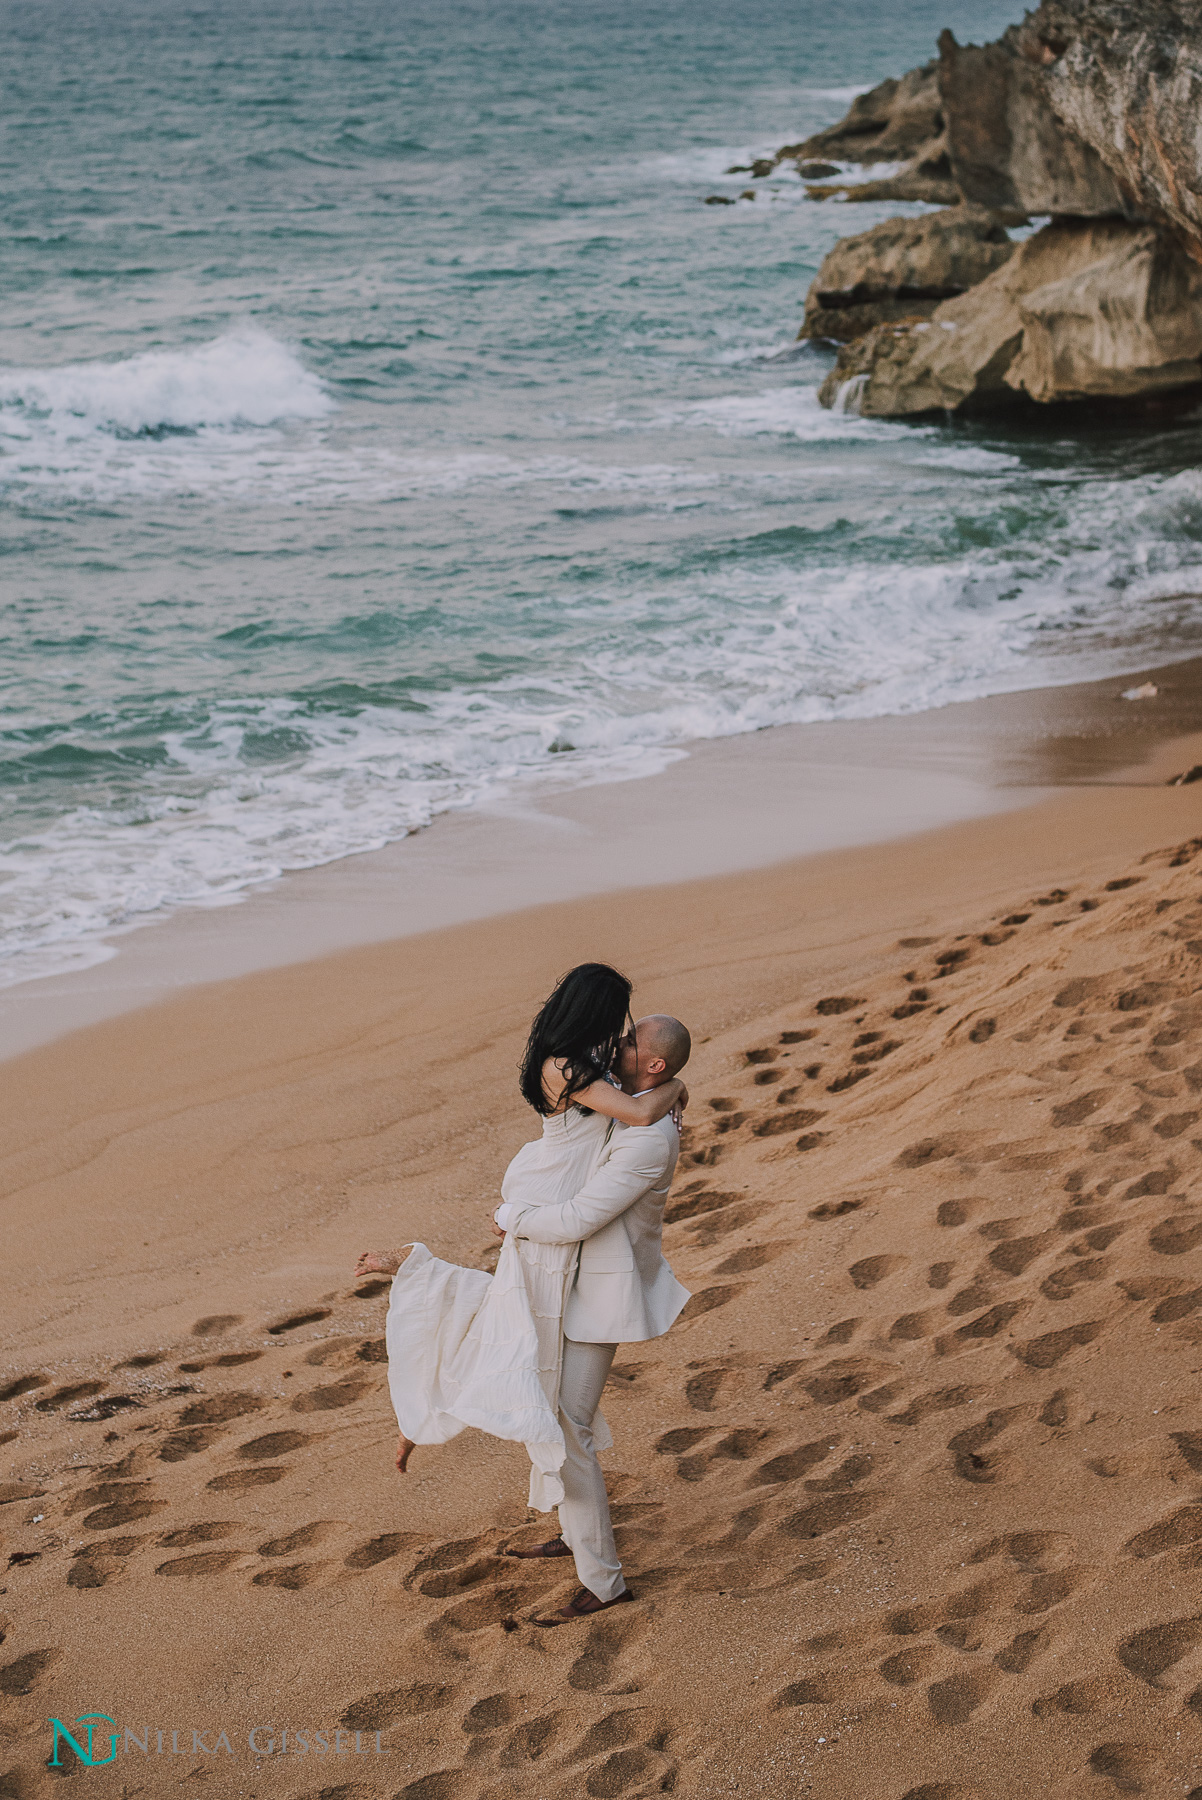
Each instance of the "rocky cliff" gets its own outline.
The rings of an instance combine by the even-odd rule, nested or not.
[[[1047,0],[993,44],[963,47],[945,30],[938,61],[859,98],[842,123],[785,153],[801,158],[816,153],[866,162],[913,152],[901,184],[941,158],[958,203],[952,210],[875,229],[836,246],[811,290],[801,335],[848,339],[821,398],[880,417],[1011,403],[1188,395],[1202,376],[1202,0]],[[947,280],[935,304],[951,238],[979,246],[959,261],[961,273],[980,268],[972,282]],[[1011,253],[1005,228],[1026,216],[1049,221]],[[903,280],[896,245],[901,225],[907,246]],[[856,269],[855,282],[834,279],[840,269]],[[856,300],[838,298],[858,286]]]

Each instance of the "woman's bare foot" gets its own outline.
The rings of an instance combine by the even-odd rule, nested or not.
[[[396,1458],[396,1469],[402,1474],[406,1473],[408,1459],[415,1445],[402,1434],[399,1434]]]
[[[366,1251],[360,1255],[353,1274],[356,1279],[368,1274],[376,1273],[394,1276],[408,1256],[413,1246],[406,1246],[399,1249],[382,1251]]]

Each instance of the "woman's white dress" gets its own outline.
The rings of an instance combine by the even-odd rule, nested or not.
[[[494,1275],[444,1262],[417,1243],[393,1280],[386,1330],[390,1392],[401,1432],[415,1444],[443,1443],[468,1426],[526,1445],[531,1461],[530,1505],[547,1512],[564,1497],[560,1474],[566,1450],[557,1418],[565,1304],[575,1272],[578,1245],[543,1245],[507,1234]],[[606,1117],[574,1107],[543,1121],[543,1137],[522,1147],[509,1166],[502,1183],[502,1198],[529,1204],[557,1204],[580,1191],[596,1166],[610,1126]],[[599,1413],[593,1426],[598,1449],[612,1441]]]

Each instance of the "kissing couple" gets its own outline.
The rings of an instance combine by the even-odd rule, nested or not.
[[[505,1172],[492,1229],[503,1242],[495,1274],[443,1262],[421,1244],[361,1255],[354,1274],[393,1274],[386,1332],[390,1391],[400,1430],[396,1466],[403,1474],[414,1446],[446,1442],[468,1425],[526,1446],[532,1465],[528,1504],[540,1512],[558,1508],[560,1535],[541,1545],[505,1552],[522,1559],[573,1557],[581,1587],[564,1608],[533,1623],[555,1627],[632,1600],[618,1560],[598,1452],[613,1442],[598,1405],[618,1344],[649,1341],[669,1329],[690,1297],[662,1255],[663,1210],[679,1153],[679,1121],[689,1095],[678,1074],[690,1055],[690,1035],[678,1019],[660,1014],[631,1022],[631,981],[604,963],[584,963],[565,975],[534,1019],[519,1074],[521,1095],[542,1119],[542,1137],[521,1148]]]

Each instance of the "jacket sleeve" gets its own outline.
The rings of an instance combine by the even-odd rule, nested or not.
[[[650,1189],[661,1183],[671,1160],[670,1146],[663,1133],[651,1128],[634,1127],[624,1131],[608,1156],[573,1199],[554,1205],[523,1206],[511,1200],[503,1210],[512,1235],[545,1243],[570,1244],[589,1238],[617,1218]]]

